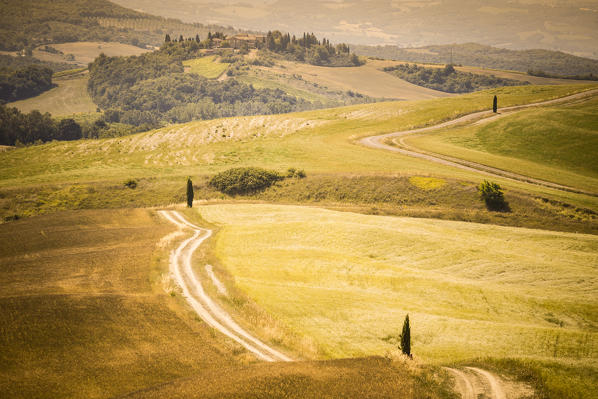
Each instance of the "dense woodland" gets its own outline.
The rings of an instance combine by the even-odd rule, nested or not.
[[[315,65],[328,66],[358,66],[364,64],[357,55],[351,53],[348,45],[344,44],[333,45],[325,37],[321,41],[312,33],[304,33],[302,37],[298,38],[292,36],[288,33],[284,34],[279,31],[272,31],[267,33],[266,40],[266,49],[273,52],[281,55],[287,59],[294,61],[305,62]]]
[[[384,71],[414,84],[425,87],[445,92],[454,93],[466,93],[495,87],[524,85],[529,83],[516,80],[500,78],[492,75],[489,76],[457,71],[452,65],[447,65],[443,68],[432,68],[415,65],[405,64],[401,64],[391,67],[385,67]]]
[[[467,44],[427,46],[420,48],[412,49],[393,46],[365,46],[357,45],[353,46],[353,51],[359,55],[410,62],[467,65],[488,68],[512,70],[524,72],[531,70],[540,70],[550,74],[566,76],[598,74],[598,60],[579,57],[561,52],[537,49],[533,50],[510,50],[472,43]]]
[[[0,101],[9,102],[23,99],[35,96],[53,87],[52,80],[53,70],[43,66],[30,65],[24,67],[12,69],[13,68],[0,68]]]
[[[138,126],[143,124],[154,126],[164,122],[183,122],[229,116],[280,113],[309,108],[310,104],[289,95],[278,89],[258,89],[231,79],[224,81],[211,80],[191,73],[184,73],[180,55],[171,56],[163,50],[138,56],[126,57],[109,57],[102,55],[90,64],[88,90],[94,101],[102,108],[109,111],[110,122],[119,122]]]

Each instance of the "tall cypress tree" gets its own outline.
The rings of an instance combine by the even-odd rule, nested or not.
[[[402,333],[400,336],[401,340],[400,341],[400,348],[402,352],[403,353],[410,357],[412,357],[411,351],[410,332],[409,316],[407,315],[405,319],[402,331]]]
[[[497,96],[495,95],[493,99],[493,112],[496,113],[497,113]]]
[[[192,207],[193,203],[194,194],[193,190],[192,181],[190,178],[188,178],[187,183],[187,205],[190,209]]]

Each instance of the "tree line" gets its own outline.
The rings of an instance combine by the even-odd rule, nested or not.
[[[415,64],[400,64],[393,66],[386,67],[382,70],[409,82],[417,85],[445,92],[454,93],[466,93],[486,89],[505,86],[516,86],[529,84],[529,82],[521,82],[521,81],[497,77],[493,75],[482,75],[465,72],[461,72],[454,69],[453,65],[447,65],[443,68],[436,68],[419,66]]]
[[[76,140],[83,137],[82,129],[80,125],[72,119],[63,119],[59,121],[54,120],[49,113],[43,114],[36,110],[26,114],[22,113],[16,108],[0,105],[0,145],[10,145],[29,144],[39,142],[45,142],[55,140]]]

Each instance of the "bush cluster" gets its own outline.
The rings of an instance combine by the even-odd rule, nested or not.
[[[491,210],[498,211],[507,210],[508,206],[505,201],[503,192],[500,186],[496,183],[490,182],[486,180],[478,186],[478,190],[480,197],[480,199],[484,201],[488,209]]]
[[[276,182],[285,179],[278,172],[256,167],[240,167],[226,170],[217,174],[209,180],[209,185],[219,191],[229,195],[249,194],[258,191],[266,189]]]

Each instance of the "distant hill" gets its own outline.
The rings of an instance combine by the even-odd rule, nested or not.
[[[584,75],[592,74],[598,76],[598,60],[590,59],[576,56],[558,51],[554,51],[538,49],[528,50],[511,50],[473,43],[452,45],[435,45],[416,48],[400,48],[396,46],[371,46],[353,45],[352,50],[358,55],[413,62],[436,63],[446,64],[452,62],[456,64],[488,68],[513,70],[525,72],[532,70],[539,70],[544,72],[563,76]]]
[[[232,34],[240,32],[232,28],[215,25],[192,24],[184,23],[178,20],[158,17],[125,8],[105,0],[5,0],[0,3],[0,50],[16,51],[45,44],[81,41],[97,41],[126,43],[141,47],[158,46],[163,42],[166,32],[172,36],[184,35],[186,37],[198,35],[205,37],[209,31],[220,31],[226,34]]]
[[[112,0],[118,4],[155,15],[180,19],[186,22],[207,22],[247,29],[278,30],[298,34],[309,32],[329,38],[333,43],[345,42],[366,45],[399,45],[403,47],[418,47],[430,45],[474,42],[517,50],[535,48],[564,51],[576,55],[598,59],[598,8],[596,0],[521,0],[499,1],[477,0],[403,0],[381,1],[327,0],[253,0],[249,1],[233,0],[216,1],[212,0]]]

